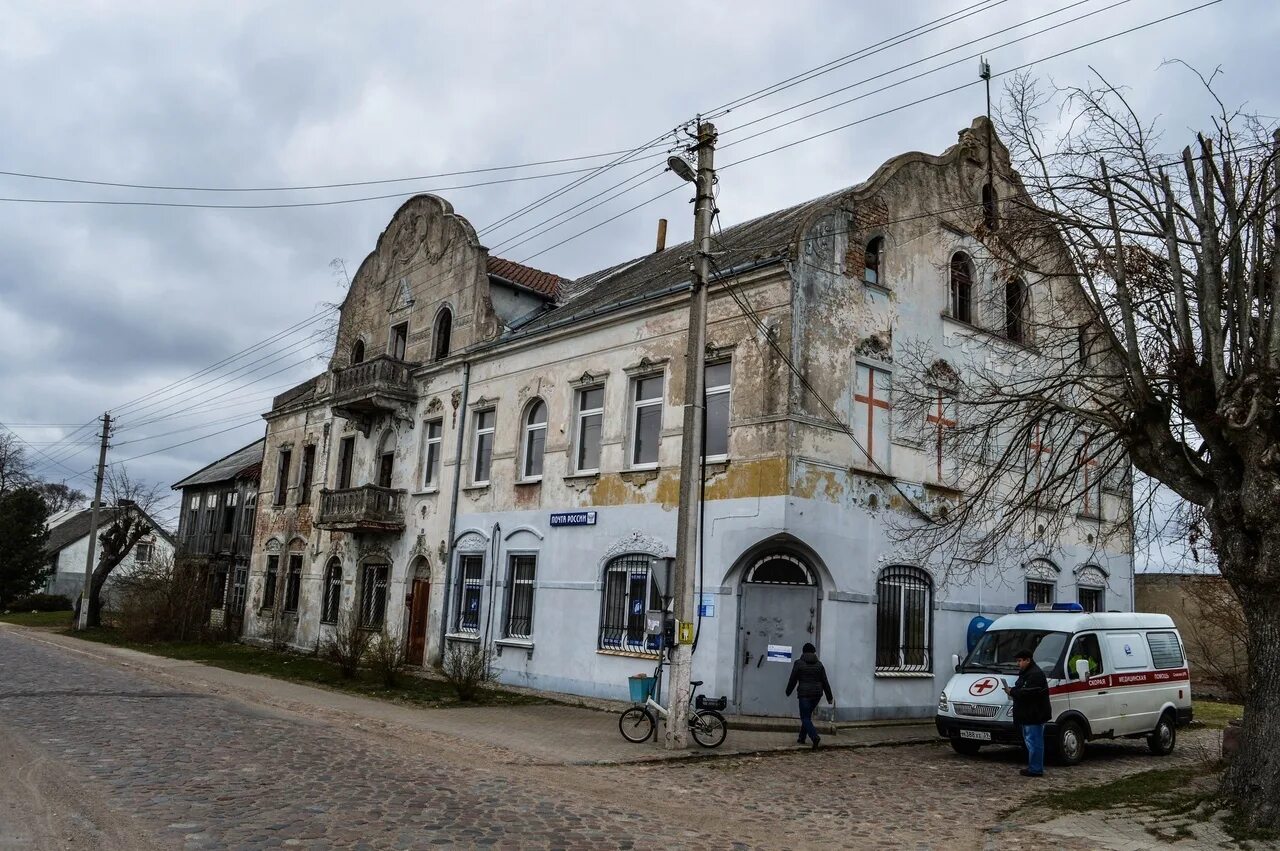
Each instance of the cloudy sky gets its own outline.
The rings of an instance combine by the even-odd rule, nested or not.
[[[1280,4],[1227,0],[1055,58],[1047,57],[1199,5],[1205,0],[953,0],[949,2],[517,3],[26,3],[0,1],[0,67],[5,93],[0,142],[0,420],[28,440],[42,474],[88,489],[95,450],[85,423],[109,408],[119,415],[111,456],[136,476],[167,484],[263,433],[260,414],[271,395],[322,368],[310,339],[321,305],[341,298],[339,258],[353,273],[396,207],[415,191],[437,190],[478,227],[492,253],[572,277],[651,250],[657,218],[671,219],[671,242],[689,238],[692,212],[685,187],[618,217],[677,183],[658,168],[666,149],[655,148],[502,225],[511,213],[583,176],[566,172],[609,164],[611,157],[370,185],[279,191],[196,191],[354,183],[485,169],[636,149],[695,116],[852,53],[854,60],[718,116],[722,222],[733,223],[861,181],[888,157],[906,150],[941,151],[984,106],[973,53],[986,53],[996,75],[1030,61],[1039,76],[1062,85],[1088,82],[1090,66],[1128,88],[1140,113],[1161,119],[1171,151],[1205,123],[1211,105],[1185,70],[1161,64],[1179,58],[1207,71],[1221,65],[1220,92],[1227,101],[1276,116]],[[35,202],[37,200],[250,206],[352,201],[325,205],[244,209]],[[848,127],[732,167],[739,160],[851,123]],[[225,365],[213,366],[264,340],[272,341]],[[187,188],[144,189],[101,182]],[[973,81],[959,91],[907,105]]]

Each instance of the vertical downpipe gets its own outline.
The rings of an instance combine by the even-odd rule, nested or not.
[[[455,473],[451,495],[444,580],[444,594],[440,620],[438,649],[440,663],[443,664],[450,609],[450,600],[453,584],[453,574],[457,513],[462,475],[463,453],[465,442],[467,411],[471,365],[469,360],[464,360],[462,390],[457,429],[457,436],[455,456]]]

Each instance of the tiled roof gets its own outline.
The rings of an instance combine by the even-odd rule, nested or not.
[[[487,272],[551,298],[556,298],[564,285],[569,283],[568,279],[502,258],[490,256],[487,263]]]
[[[251,468],[259,471],[265,448],[265,437],[237,450],[203,468],[172,486],[173,490],[192,486],[232,481],[238,478],[244,478]]]

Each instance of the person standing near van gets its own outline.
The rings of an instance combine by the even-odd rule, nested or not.
[[[1013,721],[1020,726],[1028,752],[1028,766],[1020,771],[1023,776],[1038,777],[1044,774],[1044,726],[1052,717],[1049,688],[1046,676],[1036,663],[1031,650],[1020,650],[1014,655],[1020,673],[1013,687],[1005,686],[1004,690],[1013,700]]]
[[[793,691],[797,691],[801,728],[798,744],[806,744],[806,738],[811,740],[813,749],[819,748],[820,737],[812,721],[812,715],[824,694],[829,704],[833,702],[833,696],[824,667],[816,655],[816,648],[811,642],[803,645],[801,658],[795,660],[785,693],[789,697]]]

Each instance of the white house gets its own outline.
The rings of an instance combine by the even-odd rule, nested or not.
[[[45,593],[65,595],[74,603],[84,589],[86,560],[88,553],[91,510],[86,508],[65,511],[51,517],[48,523],[49,534],[44,550],[51,569],[44,588]],[[116,578],[127,575],[158,558],[173,557],[174,540],[163,528],[146,516],[151,531],[140,539],[138,543],[112,572],[104,588],[104,597],[109,599],[111,586]],[[141,511],[137,506],[103,507],[99,512],[99,532],[108,528],[119,511]]]

